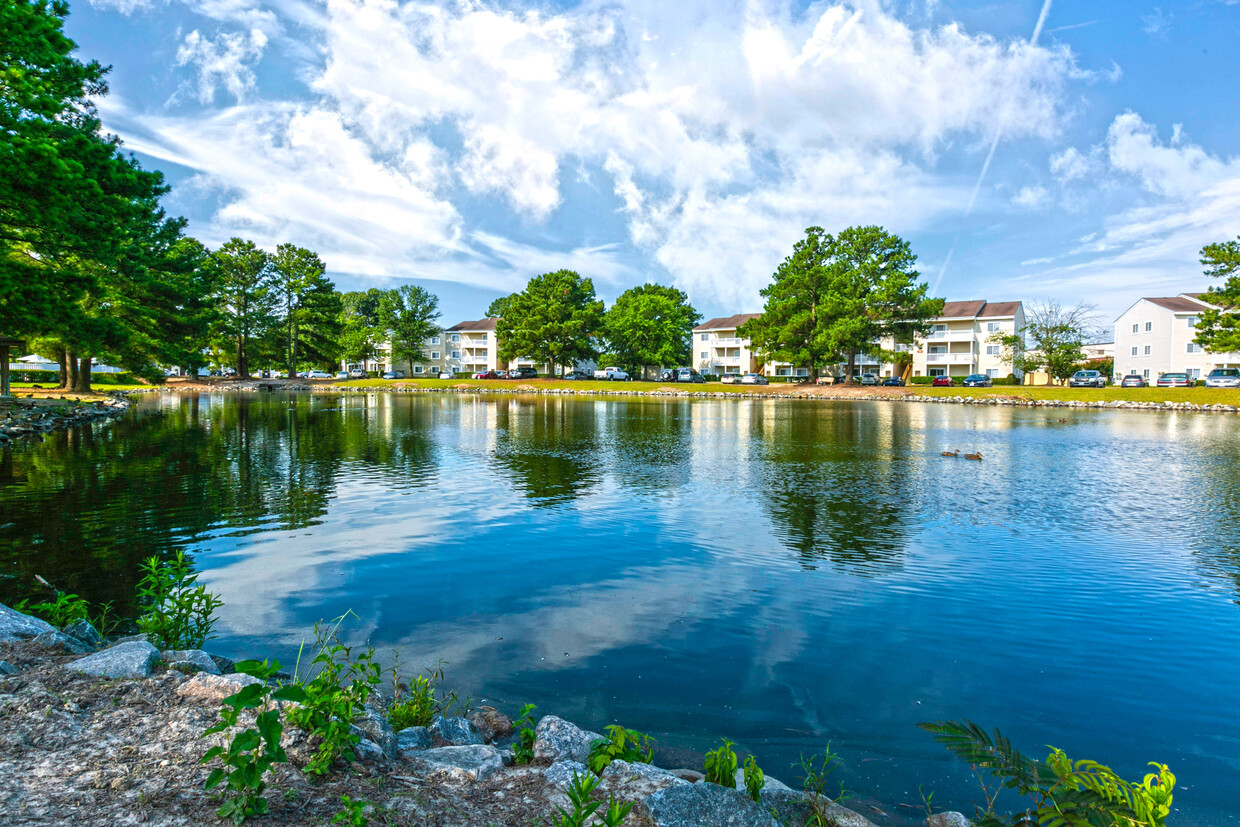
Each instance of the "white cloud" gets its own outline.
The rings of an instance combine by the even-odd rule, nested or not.
[[[1091,154],[1083,154],[1074,147],[1068,148],[1052,156],[1049,163],[1050,172],[1062,183],[1066,183],[1086,178],[1100,169],[1099,160]]]
[[[149,10],[157,6],[167,5],[168,0],[90,0],[90,5],[95,8],[106,10],[114,10],[126,15]]]
[[[1029,208],[1036,208],[1045,202],[1048,194],[1047,190],[1040,186],[1025,186],[1012,198],[1012,202],[1017,206]]]
[[[1149,14],[1141,16],[1142,30],[1147,34],[1153,36],[1160,36],[1165,34],[1169,31],[1171,24],[1172,16],[1163,12],[1160,8],[1155,8],[1153,12]]]
[[[221,33],[213,40],[194,30],[185,36],[178,50],[176,60],[178,66],[192,66],[197,70],[196,95],[201,103],[210,103],[214,100],[217,87],[222,87],[240,103],[254,89],[256,81],[251,62],[257,62],[262,56],[268,41],[267,35],[259,28],[245,32]]]
[[[1191,197],[1223,179],[1240,175],[1240,159],[1222,160],[1209,155],[1201,147],[1185,143],[1180,129],[1175,129],[1171,146],[1158,141],[1157,130],[1134,112],[1125,112],[1115,118],[1107,133],[1107,151],[1112,169],[1138,177],[1146,189],[1153,193],[1175,198]]]

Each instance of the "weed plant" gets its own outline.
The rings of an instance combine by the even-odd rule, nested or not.
[[[948,721],[918,724],[955,755],[969,764],[981,782],[986,801],[985,808],[978,807],[974,823],[979,827],[1146,827],[1163,827],[1172,804],[1175,777],[1164,764],[1149,763],[1156,770],[1137,782],[1126,781],[1107,766],[1088,760],[1073,761],[1061,750],[1054,747],[1045,761],[1028,758],[1015,749],[996,728],[992,736],[973,723]],[[1018,813],[1001,816],[995,812],[995,801],[1003,788],[1031,799],[1031,806]],[[983,772],[999,780],[999,785],[991,789],[985,782]]]
[[[754,756],[750,755],[745,762],[743,775],[746,792],[754,802],[760,803],[761,793],[765,783],[765,777]]]
[[[368,827],[369,820],[365,814],[365,809],[369,803],[363,799],[353,800],[347,795],[341,795],[341,801],[343,806],[341,810],[334,815],[331,824],[341,824],[347,827]]]
[[[304,675],[301,670],[301,650],[293,682],[305,692],[302,706],[289,712],[289,722],[318,739],[318,750],[305,768],[307,772],[320,775],[327,773],[338,757],[350,761],[354,759],[353,747],[360,739],[350,731],[353,719],[360,713],[381,680],[381,666],[374,660],[375,649],[369,648],[354,656],[352,647],[344,645],[339,638],[339,626],[350,612],[329,624],[318,622],[314,627],[316,654]],[[311,679],[308,672],[317,666],[318,670]]]
[[[22,600],[14,605],[14,609],[24,614],[30,614],[42,618],[54,626],[61,628],[82,620],[88,621],[103,635],[113,634],[119,626],[119,619],[114,616],[111,602],[100,604],[96,613],[91,615],[89,601],[77,595],[57,590],[54,599],[31,604],[29,599]]]
[[[801,756],[795,767],[802,771],[802,787],[808,796],[811,812],[806,822],[806,827],[831,827],[836,823],[831,811],[831,805],[847,798],[849,794],[841,782],[839,792],[833,799],[825,793],[830,774],[838,767],[840,760],[837,754],[832,753],[830,742],[822,755]]]
[[[558,815],[552,817],[552,827],[583,827],[588,824],[598,823],[608,827],[618,827],[632,809],[632,804],[621,804],[615,800],[614,794],[609,795],[606,810],[596,816],[597,811],[604,805],[601,801],[591,799],[590,795],[600,783],[597,777],[590,775],[583,777],[575,773],[567,792],[572,809],[557,808]]]
[[[214,613],[223,602],[197,582],[198,575],[192,572],[183,552],[178,551],[173,559],[165,561],[156,556],[149,557],[141,566],[142,576],[138,586],[138,598],[143,610],[137,621],[140,630],[148,635],[151,643],[161,649],[200,649],[211,637],[215,622]]]
[[[705,776],[705,781],[729,788],[735,788],[735,773],[738,765],[737,757],[731,748],[735,744],[725,738],[720,748],[706,753],[704,766]]]
[[[513,764],[518,765],[523,765],[531,763],[534,757],[534,745],[536,737],[536,725],[533,715],[536,706],[532,704],[525,704],[521,709],[518,719],[514,722],[516,730],[516,737],[512,746],[513,752]]]
[[[637,731],[628,730],[621,725],[610,725],[606,727],[609,737],[592,742],[587,765],[594,774],[600,775],[613,760],[621,760],[633,763],[651,763],[654,754],[650,747],[652,740],[649,736]]]
[[[283,728],[280,709],[271,705],[272,701],[303,702],[305,697],[300,687],[287,686],[274,690],[264,681],[280,668],[278,662],[244,661],[236,664],[237,671],[252,675],[264,682],[248,685],[224,699],[220,722],[204,731],[201,738],[220,733],[232,733],[228,746],[214,746],[205,753],[201,760],[204,764],[218,758],[223,765],[212,770],[204,784],[208,791],[224,784],[222,806],[216,811],[219,816],[239,824],[251,817],[266,814],[269,806],[262,795],[266,787],[265,776],[273,764],[287,762],[287,757],[280,743]],[[239,720],[242,710],[261,710],[255,714],[253,726],[241,728]]]
[[[471,703],[467,700],[462,704],[454,691],[444,693],[442,686],[444,678],[442,662],[432,668],[428,668],[426,676],[416,676],[406,684],[401,680],[399,651],[397,651],[393,671],[393,704],[389,717],[393,729],[398,732],[409,727],[428,726],[436,715],[446,715],[456,707],[460,707],[460,714],[467,714]]]

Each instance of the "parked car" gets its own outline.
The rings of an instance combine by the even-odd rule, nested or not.
[[[594,371],[594,379],[598,380],[613,381],[630,381],[631,378],[627,372],[618,367],[613,366]]]
[[[230,367],[229,368],[225,368],[221,371],[221,375],[225,377],[234,377],[237,375],[237,371]]]
[[[1101,388],[1106,386],[1107,382],[1105,375],[1096,370],[1081,370],[1076,372],[1069,378],[1069,387],[1094,387]]]
[[[896,376],[892,376],[884,379],[881,384],[884,386],[899,387],[905,386],[905,381],[902,377]]]
[[[498,369],[492,372],[495,374],[493,378],[500,379],[504,379],[515,378],[514,376],[510,376],[509,371],[502,369]]]
[[[405,374],[403,370],[391,370],[382,374],[382,378],[390,380],[393,379],[405,379]]]
[[[991,377],[983,374],[974,374],[966,377],[963,381],[963,386],[968,387],[993,387],[993,381]]]
[[[676,372],[676,382],[704,383],[705,379],[696,369],[690,368],[679,368]]]
[[[583,371],[573,370],[564,373],[562,377],[563,380],[574,381],[593,380],[593,376]]]
[[[1207,376],[1204,381],[1205,386],[1211,388],[1240,388],[1240,369],[1236,368],[1214,368]]]
[[[509,379],[534,379],[538,378],[538,372],[536,368],[531,366],[520,366],[513,370],[509,371]]]
[[[949,376],[936,376],[931,383],[932,387],[950,387],[954,386],[953,379]]]
[[[346,380],[350,378],[349,371],[340,371],[336,373],[336,379],[342,379]]]
[[[665,368],[659,373],[658,381],[663,382],[673,382],[677,381],[678,370],[674,368]]]
[[[1124,388],[1141,388],[1148,387],[1148,383],[1144,377],[1138,374],[1130,374],[1123,377],[1120,384]]]
[[[877,375],[870,373],[863,373],[859,379],[859,384],[863,386],[878,386],[879,382]]]
[[[475,372],[472,376],[473,379],[487,380],[488,379],[492,380],[500,378],[499,374],[494,370]]]
[[[1196,380],[1184,372],[1169,372],[1160,374],[1156,382],[1156,387],[1186,387],[1191,388],[1196,386]]]
[[[328,379],[332,377],[328,372],[316,369],[308,371],[305,378],[312,379]]]
[[[769,380],[763,375],[759,373],[748,373],[741,377],[741,384],[748,385],[769,385]]]
[[[720,378],[720,382],[724,384],[736,384],[741,382],[742,375],[738,373],[725,373]]]
[[[453,379],[455,375],[452,371],[446,370],[442,370],[437,373],[437,378],[443,380],[448,380]]]
[[[353,369],[348,372],[348,378],[353,379],[364,379],[368,378],[368,371],[361,369]]]

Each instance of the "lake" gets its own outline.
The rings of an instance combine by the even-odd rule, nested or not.
[[[1168,763],[1179,779],[1173,824],[1234,825],[1240,805],[1240,419],[1227,415],[849,402],[416,394],[291,395],[267,394],[145,396],[121,420],[3,449],[0,481],[0,601],[13,602],[36,572],[63,589],[131,610],[139,560],[183,548],[225,603],[212,650],[232,656],[274,655],[289,666],[316,619],[356,613],[346,632],[414,670],[443,661],[448,685],[514,714],[524,701],[593,729],[615,722],[656,735],[663,764],[695,762],[726,735],[775,777],[795,785],[792,761],[830,745],[843,761],[838,778],[898,820],[916,817],[920,786],[940,809],[970,810],[981,794],[968,771],[915,724],[963,717],[1000,730],[1026,753],[1044,758],[1049,743],[1138,779],[1150,760]],[[983,452],[982,463],[939,456],[951,449]]]

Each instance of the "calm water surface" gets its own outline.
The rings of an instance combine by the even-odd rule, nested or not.
[[[1050,743],[1138,778],[1150,759],[1169,763],[1179,779],[1176,824],[1222,825],[1240,821],[1240,420],[1228,416],[976,408],[945,405],[353,395],[266,395],[148,397],[122,421],[3,450],[0,477],[0,599],[14,600],[34,573],[90,598],[128,605],[142,557],[184,548],[225,603],[215,649],[231,655],[274,654],[288,664],[313,621],[353,610],[361,619],[349,633],[420,667],[444,660],[450,685],[511,710],[527,701],[596,729],[614,721],[657,734],[665,761],[690,762],[726,734],[778,778],[795,783],[789,763],[830,743],[843,758],[842,781],[903,818],[929,789],[937,807],[967,810],[978,797],[967,771],[914,724],[962,717],[999,728],[1026,752],[1041,756]],[[984,453],[982,464],[939,457],[953,448]]]

